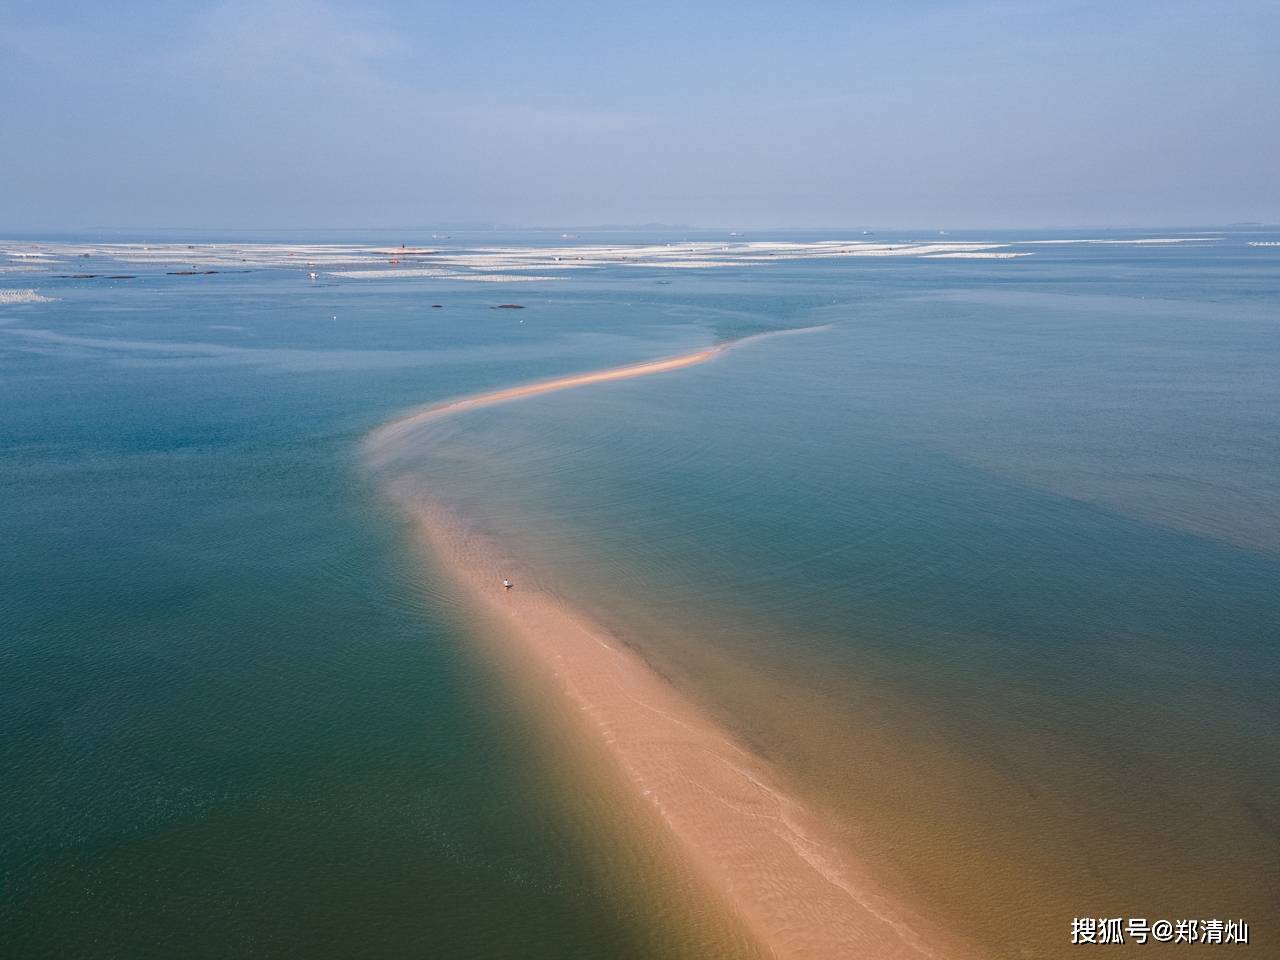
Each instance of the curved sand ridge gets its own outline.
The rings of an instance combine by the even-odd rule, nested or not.
[[[425,543],[485,621],[502,623],[506,640],[519,643],[549,674],[588,731],[598,735],[609,756],[661,818],[690,865],[724,901],[768,954],[778,957],[827,958],[941,958],[961,955],[935,934],[923,935],[924,923],[903,905],[889,901],[865,869],[829,839],[829,827],[781,785],[779,777],[609,631],[569,606],[499,542],[416,490],[393,483],[390,488],[416,519]],[[375,464],[393,456],[396,445],[423,423],[470,409],[523,399],[544,393],[669,372],[710,361],[735,345],[730,343],[675,357],[490,392],[429,407],[379,427],[368,437],[368,451]],[[518,586],[505,592],[501,579],[515,568]]]
[[[383,425],[371,433],[367,441],[367,450],[376,457],[382,452],[391,449],[395,441],[405,436],[422,423],[465,410],[493,405],[551,392],[599,383],[654,374],[683,368],[704,362],[728,348],[732,344],[722,344],[700,351],[675,357],[576,375],[483,393],[426,407]]]

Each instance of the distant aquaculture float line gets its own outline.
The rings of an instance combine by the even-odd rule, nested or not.
[[[0,290],[0,304],[18,304],[48,302],[52,302],[54,298],[47,297],[40,294],[33,288],[25,289],[8,289]]]
[[[1065,238],[956,240],[947,236],[886,242],[866,239],[788,240],[671,241],[626,243],[567,243],[552,246],[504,245],[446,248],[418,248],[355,244],[135,244],[0,241],[0,271],[63,269],[70,279],[98,279],[100,274],[82,273],[86,259],[108,257],[120,265],[161,268],[173,276],[205,276],[256,269],[301,269],[312,282],[324,276],[341,280],[378,281],[428,280],[437,282],[518,283],[558,281],[594,269],[623,267],[671,273],[716,269],[757,269],[792,261],[846,261],[866,258],[945,259],[960,264],[971,261],[1012,264],[1054,245],[1105,245],[1172,246],[1210,244],[1223,240],[1222,236],[1069,237]],[[1274,246],[1276,241],[1253,241],[1253,245]]]

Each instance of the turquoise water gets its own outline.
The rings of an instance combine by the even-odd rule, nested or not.
[[[435,281],[309,285],[296,270],[106,282],[0,278],[60,299],[0,308],[0,527],[4,532],[1,646],[0,952],[21,956],[648,956],[666,947],[645,904],[609,880],[620,840],[585,835],[518,707],[469,655],[465,629],[358,456],[369,428],[416,404],[507,384],[669,354],[764,330],[827,324],[811,333],[754,341],[700,367],[477,411],[424,431],[413,475],[508,537],[830,809],[885,875],[998,956],[1047,955],[1066,948],[1072,915],[1245,916],[1260,943],[1280,923],[1280,716],[1275,706],[1280,628],[1280,273],[1273,252],[1234,237],[1188,248],[1044,247],[1018,262],[869,260],[668,273],[616,268],[510,292]],[[514,297],[525,311],[489,310]]]

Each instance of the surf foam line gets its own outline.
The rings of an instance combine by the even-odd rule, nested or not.
[[[887,960],[939,960],[972,955],[944,932],[932,928],[917,911],[889,897],[864,865],[833,841],[830,826],[785,787],[777,773],[652,667],[630,646],[575,608],[501,540],[479,529],[404,478],[390,480],[387,491],[415,521],[423,542],[468,605],[507,642],[516,642],[563,696],[562,713],[586,732],[654,814],[654,829],[665,829],[686,862],[769,955],[781,958],[883,958]],[[671,372],[705,363],[759,335],[673,357],[486,392],[425,407],[376,428],[365,441],[374,468],[394,458],[395,447],[426,423],[476,408],[521,400],[552,392]],[[514,570],[516,587],[505,591],[502,579]]]

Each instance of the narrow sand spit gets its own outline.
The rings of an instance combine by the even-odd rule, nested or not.
[[[503,624],[504,640],[520,644],[565,696],[566,713],[578,719],[666,826],[688,863],[772,956],[792,958],[935,958],[966,956],[903,904],[892,902],[857,860],[830,840],[831,831],[816,814],[787,791],[777,774],[701,711],[693,701],[649,667],[636,652],[563,600],[497,540],[431,499],[409,480],[403,485],[393,481],[389,488],[416,520],[425,543],[484,622]],[[430,407],[387,424],[369,436],[369,452],[375,463],[385,462],[416,425],[469,409],[527,398],[544,393],[677,370],[711,360],[729,348],[727,344],[676,357],[496,391]],[[503,590],[503,578],[514,571],[516,588]]]
[[[648,375],[679,369],[707,361],[731,345],[721,344],[703,350],[675,357],[577,375],[483,393],[427,407],[385,424],[371,433],[367,441],[367,449],[376,464],[381,462],[384,456],[394,452],[394,442],[410,433],[417,425],[446,415],[552,392],[599,383]]]

